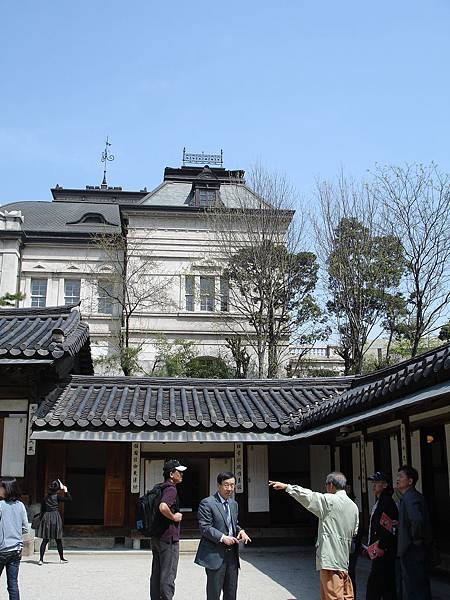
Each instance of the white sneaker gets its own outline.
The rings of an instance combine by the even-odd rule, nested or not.
[[[37,564],[40,566],[42,566],[43,565],[43,561],[41,560],[39,560]]]

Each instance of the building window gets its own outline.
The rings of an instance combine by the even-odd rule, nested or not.
[[[200,276],[200,311],[214,311],[215,296],[214,292],[215,282],[215,278],[207,276]]]
[[[214,205],[216,198],[216,190],[207,189],[203,188],[204,189],[198,189],[197,191],[198,205],[201,207],[211,206]]]
[[[185,310],[190,311],[194,311],[194,304],[195,298],[194,294],[195,284],[195,280],[193,275],[186,275],[185,278]]]
[[[113,285],[107,282],[98,285],[98,313],[103,314],[111,315],[113,311]]]
[[[67,279],[64,281],[64,285],[65,305],[79,304],[80,299],[80,280],[75,280]]]
[[[47,279],[31,279],[31,307],[46,307],[47,283]]]
[[[223,312],[229,312],[229,283],[227,277],[220,277],[220,310]]]

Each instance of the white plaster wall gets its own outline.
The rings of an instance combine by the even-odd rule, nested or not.
[[[355,495],[355,502],[361,512],[362,509],[362,499],[361,476],[361,471],[360,448],[360,443],[355,441],[352,445],[352,454],[353,476],[353,491]]]

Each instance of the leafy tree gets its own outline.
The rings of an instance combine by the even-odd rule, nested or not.
[[[1,296],[0,299],[0,306],[12,306],[10,307],[16,306],[17,301],[22,301],[25,297],[25,295],[20,292],[19,292],[12,294],[8,292]]]
[[[186,376],[194,378],[206,378],[227,379],[231,377],[230,369],[223,358],[215,356],[198,356],[191,359],[186,366]]]
[[[267,377],[272,378],[277,376],[281,354],[288,340],[294,337],[301,338],[300,343],[307,343],[306,334],[299,337],[299,332],[304,324],[319,320],[320,311],[312,295],[317,281],[318,266],[315,254],[308,252],[290,253],[283,244],[277,244],[271,241],[265,241],[258,246],[242,248],[230,258],[225,274],[229,281],[230,289],[235,291],[230,302],[247,321],[267,349],[268,366]]]
[[[331,298],[327,303],[328,310],[338,319],[344,318],[339,327],[347,350],[346,355],[348,362],[346,372],[361,373],[364,354],[369,336],[378,320],[387,313],[394,303],[393,296],[389,291],[399,285],[403,269],[403,261],[401,247],[397,238],[386,235],[376,235],[356,218],[344,218],[338,224],[334,232],[333,246],[327,262],[328,286]]]
[[[162,377],[188,377],[188,365],[196,357],[193,341],[184,339],[176,339],[172,342],[168,341],[164,334],[158,334],[155,344],[156,348],[156,356],[152,370],[151,375]]]
[[[442,326],[439,334],[438,338],[443,341],[448,342],[450,341],[450,320],[449,322]]]
[[[256,357],[258,377],[276,377],[283,359],[288,353],[290,344],[312,343],[323,334],[322,316],[313,295],[317,279],[318,267],[313,253],[303,251],[309,245],[304,234],[301,210],[296,215],[293,207],[299,204],[295,192],[285,177],[267,171],[259,165],[251,170],[249,188],[245,185],[235,186],[232,181],[226,194],[229,204],[225,206],[218,203],[209,212],[211,229],[217,250],[215,259],[218,267],[229,281],[229,311],[222,313],[222,327],[227,327],[234,336],[239,335],[247,348],[252,348]],[[248,369],[239,359],[238,377]]]

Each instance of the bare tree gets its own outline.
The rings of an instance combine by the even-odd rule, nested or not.
[[[126,376],[141,370],[138,357],[144,342],[131,341],[132,325],[133,317],[138,317],[140,312],[159,309],[169,303],[167,289],[170,281],[158,275],[159,265],[148,253],[145,242],[141,237],[131,237],[127,231],[126,234],[100,234],[95,236],[92,242],[100,252],[100,264],[90,271],[90,281],[97,289],[99,295],[112,312],[117,308],[119,312],[120,327],[113,334],[114,354],[104,359],[105,367],[118,365]]]
[[[317,186],[318,212],[314,220],[317,246],[326,277],[325,287],[328,298],[327,307],[335,322],[340,341],[337,351],[345,361],[345,373],[361,373],[364,356],[370,346],[369,340],[381,318],[386,314],[387,307],[399,283],[403,270],[403,261],[401,247],[395,235],[380,235],[379,212],[374,198],[367,184],[354,182],[341,173],[336,182],[318,181]]]
[[[230,180],[229,184],[222,184],[221,191],[222,203],[214,206],[209,212],[210,228],[217,244],[216,258],[229,282],[229,310],[222,321],[249,346],[253,348],[257,358],[258,376],[276,377],[284,354],[288,353],[290,342],[302,343],[319,334],[319,327],[311,327],[311,323],[318,323],[321,317],[313,296],[318,270],[315,254],[300,250],[305,246],[301,220],[296,218],[293,209],[297,197],[286,177],[270,173],[258,165],[251,172],[248,186]]]
[[[384,207],[386,218],[386,229],[400,238],[406,260],[405,282],[406,286],[408,313],[404,321],[403,334],[410,344],[410,353],[412,357],[417,354],[421,339],[438,330],[443,316],[448,315],[448,305],[450,298],[450,176],[439,170],[435,163],[429,165],[413,164],[402,167],[394,166],[378,167],[375,173],[374,199]]]

